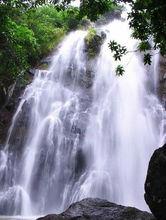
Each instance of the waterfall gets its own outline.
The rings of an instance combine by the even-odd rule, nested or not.
[[[124,75],[120,77],[115,75],[115,70],[118,63],[114,61],[112,54],[108,46],[109,40],[115,40],[123,45],[127,45],[128,50],[132,51],[137,47],[137,42],[131,38],[127,22],[115,20],[108,24],[97,28],[98,32],[106,32],[106,38],[97,57],[89,60],[87,55],[85,41],[86,31],[75,31],[70,33],[59,46],[54,55],[50,67],[47,71],[38,70],[32,83],[26,88],[12,122],[4,149],[0,151],[0,215],[41,215],[54,212],[61,212],[72,203],[86,197],[97,197],[121,204],[133,206],[145,210],[147,209],[143,196],[144,192],[144,183],[149,160],[155,148],[161,145],[164,141],[164,118],[165,112],[156,95],[157,77],[157,58],[154,57],[153,65],[147,69],[142,62],[142,56],[137,52],[128,53],[121,62],[125,69]]]

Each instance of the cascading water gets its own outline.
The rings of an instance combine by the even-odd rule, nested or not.
[[[117,64],[112,57],[111,51],[108,47],[108,41],[113,39],[126,46],[131,50],[136,47],[136,42],[130,38],[130,31],[126,22],[115,20],[109,24],[98,28],[106,33],[107,37],[101,48],[100,54],[95,59],[88,61],[84,39],[87,33],[83,31],[76,31],[69,34],[64,40],[53,58],[52,63],[48,71],[38,71],[33,81],[26,89],[12,122],[5,148],[0,153],[0,215],[41,215],[46,213],[63,211],[68,205],[85,197],[98,197],[107,199],[121,204],[135,206],[142,209],[147,209],[143,197],[143,190],[147,166],[151,155],[155,148],[164,142],[164,110],[156,95],[156,63],[147,71],[141,61],[141,55],[136,53],[128,53],[122,62],[126,70],[124,76],[116,77],[115,70]]]

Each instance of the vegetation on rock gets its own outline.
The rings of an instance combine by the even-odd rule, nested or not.
[[[86,51],[88,55],[89,60],[90,59],[93,58],[99,53],[101,44],[102,44],[103,39],[102,38],[99,34],[97,34],[96,30],[93,28],[89,28],[87,36],[85,37]]]

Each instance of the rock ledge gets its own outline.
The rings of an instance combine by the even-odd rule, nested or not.
[[[79,202],[73,203],[66,211],[59,215],[54,214],[45,216],[45,217],[40,218],[37,220],[155,220],[155,218],[150,213],[141,211],[135,208],[123,206],[108,202],[108,201],[100,199],[95,199],[87,198]]]

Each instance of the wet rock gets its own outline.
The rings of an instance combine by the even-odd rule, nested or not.
[[[38,64],[36,68],[42,70],[47,70],[48,68],[51,64],[53,55],[49,55],[51,56],[48,56],[42,59]]]
[[[48,56],[42,59],[40,63],[43,64],[45,64],[50,65],[52,60],[52,56],[50,56],[52,55]]]
[[[11,88],[9,88],[9,90],[5,95],[3,102],[0,106],[0,144],[2,144],[3,145],[6,139],[8,132],[9,127],[14,113],[15,112],[19,102],[22,94],[25,88],[25,85],[21,85],[20,81],[19,83],[18,81],[16,84],[11,86]]]
[[[159,95],[163,104],[163,105],[165,108],[166,110],[166,57],[160,56],[159,63],[159,85],[158,92],[159,90]]]
[[[5,102],[6,98],[6,91],[2,88],[4,87],[0,86],[0,106],[3,106]]]
[[[32,68],[34,69],[29,69],[28,72],[30,75],[34,76],[36,72],[36,69]]]
[[[89,113],[88,111],[90,107],[91,103],[91,99],[90,94],[82,93],[84,94],[80,94],[78,100],[78,104],[74,103],[69,107],[68,108],[68,112],[62,111],[60,115],[61,120],[63,123],[63,133],[65,136],[74,140],[77,137],[79,137],[79,140],[82,141],[86,132],[86,129],[89,118]]]
[[[27,133],[29,124],[29,113],[31,109],[31,107],[30,103],[26,102],[25,102],[22,107],[20,111],[19,116],[15,122],[15,125],[10,136],[9,141],[9,151],[13,151],[20,154],[22,153],[23,147],[27,137]]]
[[[88,89],[92,87],[94,79],[94,75],[92,70],[88,69],[87,70],[81,77],[80,75],[80,82],[79,82],[81,87],[86,88]]]
[[[85,51],[87,54],[89,59],[95,58],[99,53],[101,48],[101,46],[103,43],[106,36],[103,31],[98,33],[97,33],[95,29],[91,28],[90,28],[86,37],[85,38]]]
[[[159,65],[159,94],[162,102],[166,109],[166,57],[160,56]]]
[[[45,217],[40,218],[37,220],[72,220],[76,219],[83,220],[155,220],[155,218],[150,214],[146,212],[141,211],[135,208],[130,207],[126,207],[114,204],[107,201],[106,200],[96,199],[87,198],[79,202],[77,202],[71,205],[66,211],[59,215],[49,215]]]
[[[83,18],[80,22],[81,27],[85,28],[86,29],[92,25],[91,21],[89,19],[85,18]]]
[[[156,150],[152,156],[150,161],[146,180],[145,185],[145,199],[155,217],[160,220],[165,220],[166,218],[166,143],[164,146]]]

